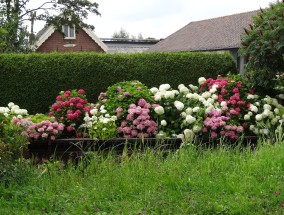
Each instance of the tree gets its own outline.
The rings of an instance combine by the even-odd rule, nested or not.
[[[18,51],[24,44],[26,40],[29,33],[24,25],[24,21],[39,20],[46,21],[48,25],[53,25],[56,29],[61,31],[62,25],[74,25],[77,31],[79,27],[85,27],[89,28],[93,30],[95,26],[84,23],[84,19],[87,19],[89,13],[93,13],[97,15],[101,15],[98,11],[98,3],[93,3],[87,0],[48,0],[42,3],[39,7],[33,8],[28,8],[28,3],[32,0],[0,0],[0,28],[6,29],[8,33],[5,39],[6,47],[5,51]]]
[[[130,37],[129,33],[124,29],[122,27],[119,32],[114,32],[112,38],[117,39],[129,39]]]
[[[276,82],[274,81],[276,77],[283,77],[284,69],[284,62],[283,58],[284,50],[284,0],[282,2],[278,1],[274,3],[271,3],[269,8],[265,9],[260,9],[259,13],[253,18],[253,24],[250,25],[249,28],[244,28],[245,32],[242,36],[241,48],[239,52],[242,56],[248,56],[249,60],[246,68],[246,72],[250,75],[253,82],[256,87],[267,93],[271,92],[275,86]]]

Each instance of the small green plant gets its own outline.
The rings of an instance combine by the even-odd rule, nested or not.
[[[82,125],[82,127],[86,127],[88,129],[88,133],[91,138],[96,139],[106,140],[117,136],[117,127],[115,122],[117,118],[116,116],[110,116],[104,106],[103,104],[99,109],[95,108],[94,108],[90,111],[90,115],[86,113],[85,119],[84,117],[85,124]]]

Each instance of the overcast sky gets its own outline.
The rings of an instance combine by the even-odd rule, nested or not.
[[[131,35],[137,36],[140,32],[144,38],[153,37],[157,39],[164,38],[175,32],[190,22],[238,13],[259,9],[260,7],[264,8],[268,6],[270,2],[274,2],[276,0],[170,0],[95,0],[91,2],[96,2],[100,5],[98,9],[102,16],[91,15],[87,21],[95,26],[95,32],[98,37],[103,38],[111,38],[114,32],[119,31],[122,27]],[[44,23],[37,22],[39,23],[35,23],[35,32],[37,32],[43,27]],[[31,4],[37,4],[43,0],[31,0]]]

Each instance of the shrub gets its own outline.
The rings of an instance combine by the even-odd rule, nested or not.
[[[180,83],[195,84],[197,80],[200,76],[216,78],[217,74],[224,75],[229,71],[236,72],[236,66],[232,56],[228,53],[224,54],[200,53],[154,53],[132,54],[115,54],[111,55],[92,53],[56,53],[40,54],[34,53],[25,55],[17,54],[4,54],[0,55],[0,80],[6,80],[0,85],[1,97],[0,106],[9,102],[11,98],[21,106],[29,110],[30,114],[41,113],[47,113],[49,106],[53,103],[54,99],[62,89],[76,89],[83,88],[87,92],[90,102],[95,102],[100,92],[105,92],[107,87],[119,82],[138,79],[149,87],[156,86],[165,83],[169,83],[172,87],[177,87]]]
[[[138,100],[142,98],[151,103],[152,99],[151,94],[147,86],[136,80],[132,81],[119,82],[109,87],[108,88],[106,92],[107,99],[105,101],[101,100],[100,99],[100,103],[105,105],[106,110],[112,115],[116,115],[118,119],[117,124],[119,125],[124,118],[125,120],[128,110],[128,109],[131,104],[135,104],[139,101]]]
[[[284,50],[284,15],[284,3],[279,1],[274,2],[276,3],[271,3],[269,8],[261,9],[257,15],[253,19],[253,24],[250,25],[249,29],[245,29],[245,34],[242,35],[242,45],[240,51],[241,55],[249,57],[249,61],[247,65],[247,70],[250,75],[255,86],[260,93],[273,95],[273,89],[275,86],[275,81],[276,75],[280,75],[283,74],[284,68],[284,62],[283,58]]]
[[[90,111],[90,104],[88,104],[88,101],[86,97],[85,92],[82,88],[78,90],[74,89],[74,90],[61,91],[59,95],[59,96],[56,97],[56,102],[52,105],[50,110],[49,115],[55,117],[56,121],[64,124],[66,128],[64,134],[62,134],[68,136],[80,135],[80,133],[78,133],[78,129],[83,123],[83,119],[85,115],[85,113]],[[77,132],[77,134],[74,133]]]

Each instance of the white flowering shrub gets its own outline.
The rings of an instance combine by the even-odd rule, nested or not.
[[[254,134],[259,135],[263,135],[267,137],[283,135],[284,121],[284,110],[283,106],[278,103],[277,99],[267,96],[264,98],[260,99],[256,101],[252,104],[250,106],[250,110],[244,117],[245,120],[251,122],[249,128]]]
[[[110,139],[116,137],[117,133],[117,128],[116,123],[117,117],[113,115],[112,116],[108,114],[106,109],[104,105],[102,105],[98,108],[96,107],[90,110],[90,114],[86,113],[86,117],[85,115],[84,120],[85,123],[80,127],[84,127],[87,128],[89,136],[94,139],[100,139],[105,140]]]

